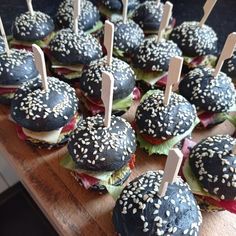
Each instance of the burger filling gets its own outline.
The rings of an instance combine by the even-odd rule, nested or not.
[[[130,161],[120,169],[119,170],[111,171],[106,171],[102,172],[96,171],[90,171],[82,169],[77,168],[75,163],[70,155],[68,155],[61,161],[61,165],[66,168],[72,171],[72,174],[76,179],[77,180],[82,182],[83,186],[87,189],[95,185],[98,186],[104,186],[106,187],[110,185],[116,185],[126,177],[131,171],[134,167],[135,163],[135,154],[132,154],[131,157]]]
[[[137,76],[137,80],[141,80],[143,81],[150,86],[153,87],[157,86],[158,87],[165,87],[167,82],[167,77],[168,73],[167,72],[155,71],[146,71],[136,68],[134,69]]]
[[[39,143],[56,144],[62,142],[64,138],[68,136],[77,126],[78,121],[79,123],[80,117],[77,113],[65,126],[60,128],[56,130],[45,132],[38,132],[32,131],[23,127],[16,125],[16,130],[19,138],[24,141],[29,141],[33,143]]]
[[[101,21],[97,21],[95,25],[93,26],[94,27],[86,31],[86,33],[91,34],[92,34],[102,29],[103,27],[103,23]]]
[[[141,95],[139,89],[135,87],[133,91],[130,95],[125,98],[113,101],[112,110],[115,111],[127,111],[131,106],[133,102],[133,100],[139,100]],[[83,94],[82,99],[87,109],[94,115],[105,112],[105,109],[103,104],[102,101],[95,101],[88,97]]]
[[[213,55],[206,55],[208,56],[204,56],[190,57],[184,56],[184,65],[185,65],[190,69],[197,68],[195,67],[202,66],[206,66],[212,68],[214,68],[216,65],[217,57]]]
[[[55,34],[53,31],[52,33],[51,33],[43,39],[41,40],[29,41],[25,41],[17,40],[13,38],[10,42],[11,47],[19,49],[25,49],[33,51],[32,50],[32,44],[35,44],[42,48],[46,48],[51,40],[54,38]]]
[[[19,87],[17,84],[16,86],[12,85],[8,86],[4,85],[0,85],[0,96],[5,98],[12,99],[14,96],[16,91]]]

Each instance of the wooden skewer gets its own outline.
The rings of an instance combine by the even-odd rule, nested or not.
[[[42,50],[38,45],[34,44],[32,46],[35,62],[36,67],[38,71],[41,76],[43,87],[44,90],[48,90],[47,74],[46,69],[44,54]]]
[[[114,33],[114,24],[112,23],[108,20],[105,21],[105,26],[104,41],[104,45],[106,49],[107,53],[107,63],[110,67],[112,64],[112,59],[113,49]]]
[[[165,194],[167,190],[169,182],[170,183],[171,183],[175,182],[181,165],[183,159],[183,155],[181,151],[179,149],[175,148],[170,150],[168,156],[165,166],[163,178],[159,188],[159,197],[163,197]]]
[[[81,0],[74,0],[73,8],[74,8],[73,16],[74,24],[74,31],[77,36],[78,34],[78,22],[80,14],[81,8]]]
[[[112,74],[108,72],[103,72],[102,75],[102,93],[101,97],[104,105],[105,107],[104,127],[110,127],[112,111],[113,96],[114,82],[114,78]]]
[[[34,15],[34,12],[32,4],[32,0],[26,0],[27,2],[28,9],[31,15]]]
[[[157,2],[157,7],[160,3],[160,0],[155,1]]]
[[[173,85],[179,82],[180,79],[183,62],[183,58],[181,57],[176,56],[170,60],[170,63],[168,73],[167,83],[165,91],[164,100],[164,105],[167,106],[168,106],[172,90]]]
[[[7,54],[8,56],[10,53],[10,51],[6,35],[4,27],[2,21],[1,16],[0,19],[0,29],[2,37],[4,41],[5,51]]]
[[[204,14],[200,22],[199,21],[199,26],[202,27],[208,18],[208,17],[210,14],[213,8],[217,1],[218,0],[207,0],[203,8],[204,12]]]
[[[236,43],[236,32],[232,32],[234,33],[229,34],[226,41],[223,49],[221,54],[214,71],[213,76],[216,77],[220,72],[222,68],[224,61],[229,58],[232,57]]]
[[[168,25],[169,23],[170,18],[172,14],[173,4],[168,1],[167,1],[164,6],[164,10],[161,22],[158,33],[157,42],[160,42],[163,36],[163,32]]]
[[[128,0],[122,0],[123,6],[123,23],[125,23],[126,25],[127,21],[128,7]]]

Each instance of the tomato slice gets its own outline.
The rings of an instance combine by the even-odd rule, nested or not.
[[[149,135],[143,134],[140,133],[140,134],[143,138],[144,139],[148,142],[152,144],[157,145],[161,144],[169,139],[164,140],[160,138],[153,138],[153,137]],[[171,138],[170,136],[169,140]]]
[[[99,183],[99,179],[93,177],[83,173],[79,173],[75,171],[74,172],[73,171],[74,175],[80,179],[83,185],[86,189],[89,189],[90,187]]]
[[[65,68],[54,68],[54,71],[59,75],[66,75],[72,73],[73,71],[69,69]]]
[[[65,125],[61,132],[62,133],[70,132],[70,131],[74,130],[76,122],[77,116],[74,116],[70,121],[70,122]]]
[[[136,156],[135,154],[131,154],[131,158],[129,162],[129,165],[130,169],[134,169],[135,168]]]
[[[199,115],[198,116],[201,122],[201,124],[204,125],[202,126],[206,128],[208,125],[213,123],[214,119],[214,113],[212,112],[205,112]]]
[[[20,50],[24,49],[28,51],[32,51],[31,52],[33,51],[31,46],[22,45],[14,44],[13,42],[12,47],[13,48],[18,49],[22,49]]]

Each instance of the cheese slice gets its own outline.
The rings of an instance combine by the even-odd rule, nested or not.
[[[58,69],[63,68],[68,69],[72,71],[81,72],[83,68],[83,65],[69,66],[59,65],[53,64],[52,67],[54,69]]]
[[[0,88],[16,88],[17,89],[21,87],[23,85],[1,85],[0,83]]]
[[[30,129],[22,128],[22,129],[26,136],[30,137],[34,139],[41,140],[39,141],[44,141],[48,143],[57,143],[61,132],[63,128],[62,126],[62,128],[55,130],[47,132],[37,132],[29,130]]]

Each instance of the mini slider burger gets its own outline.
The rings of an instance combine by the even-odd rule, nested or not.
[[[122,13],[123,5],[122,0],[99,0],[98,2],[98,6],[99,10],[103,16],[107,19],[112,19],[114,16],[119,15]],[[139,0],[129,0],[128,7],[128,13],[130,17],[131,15],[134,10],[138,5],[139,4]]]
[[[132,59],[132,66],[136,72],[137,78],[137,84],[140,89],[144,92],[148,90],[158,88],[162,88],[166,86],[167,77],[167,73],[170,61],[171,58],[177,56],[181,56],[182,52],[174,42],[170,40],[164,40],[163,35],[165,29],[168,24],[169,20],[172,10],[173,5],[169,2],[166,2],[163,17],[162,23],[159,29],[158,37],[153,37],[145,39],[140,45],[137,49],[135,54]],[[168,15],[168,17],[164,16]]]
[[[39,70],[41,76],[41,80],[34,81],[32,80],[23,84],[16,92],[11,105],[11,117],[16,123],[17,133],[19,138],[39,148],[50,148],[59,146],[67,142],[69,135],[76,127],[80,117],[77,111],[78,109],[78,99],[77,101],[75,90],[65,83],[53,77],[47,77],[46,72],[46,68],[43,66],[39,66],[39,60],[35,50],[37,50],[41,53],[39,57],[43,58],[43,54],[39,47],[33,46],[34,54],[35,56],[37,69]]]
[[[227,210],[236,214],[236,156],[235,150],[236,140],[228,135],[217,135],[215,136],[209,137],[203,140],[194,146],[185,162],[182,170],[185,178],[190,186],[191,190],[196,196],[201,208],[206,211]]]
[[[33,10],[32,5],[30,0],[27,0],[29,11],[28,11],[17,16],[13,24],[12,29],[13,38],[11,42],[10,43],[12,48],[31,50],[32,48],[32,44],[36,44],[42,48],[48,47],[47,46],[54,35],[54,23],[52,18],[48,15],[42,12]]]
[[[182,58],[173,58],[171,61],[168,77],[167,85],[165,92],[158,90],[151,90],[144,95],[137,109],[135,117],[135,125],[137,136],[137,140],[141,148],[145,149],[149,155],[154,154],[167,155],[170,149],[177,145],[180,145],[182,140],[191,134],[198,121],[195,107],[188,102],[184,97],[175,93],[171,92],[172,86],[178,82],[180,75],[182,65],[175,63],[180,63]]]
[[[104,105],[101,100],[102,78],[102,72],[107,71],[111,73],[114,77],[114,85],[113,106],[112,111],[117,114],[120,115],[127,111],[130,107],[134,100],[139,99],[140,94],[138,89],[135,86],[135,80],[136,78],[134,72],[129,65],[125,62],[117,58],[112,58],[112,44],[113,42],[112,37],[113,33],[112,30],[114,25],[106,20],[105,27],[105,40],[106,48],[109,48],[108,55],[100,59],[94,61],[89,64],[83,71],[82,76],[79,81],[79,87],[82,94],[81,99],[85,106],[88,111],[94,115],[100,113],[104,113]]]
[[[218,52],[218,38],[215,32],[211,27],[204,24],[207,19],[206,14],[207,16],[211,13],[208,11],[204,11],[205,13],[201,21],[200,22],[192,21],[188,22],[184,22],[180,25],[173,29],[170,35],[170,39],[174,41],[179,46],[183,53],[184,57],[184,63],[183,72],[186,73],[190,70],[195,68],[199,66],[203,66],[214,67],[217,59],[216,55]],[[207,3],[215,5],[216,1],[211,1],[211,3],[209,2]],[[213,6],[208,9],[212,10]]]
[[[7,39],[5,35],[5,31],[2,24],[1,17],[0,22],[1,33],[3,36],[3,44],[1,44],[4,51],[0,55],[0,103],[10,105],[12,99],[18,87],[19,87],[25,82],[31,80],[36,80],[39,74],[35,66],[33,57],[32,53],[25,50],[11,49],[10,51],[8,44]]]
[[[75,4],[80,4],[80,1],[76,0],[74,3],[74,29],[63,29],[57,32],[55,36],[49,45],[47,52],[48,57],[50,58],[51,64],[51,71],[55,77],[59,78],[64,81],[73,84],[79,80],[81,76],[82,72],[84,66],[89,64],[92,61],[102,57],[102,48],[97,39],[89,34],[86,33],[78,29],[78,19],[80,16],[79,7]]]
[[[73,133],[68,144],[69,156],[62,160],[62,165],[72,170],[75,178],[80,181],[86,189],[91,188],[97,190],[108,190],[115,186],[121,186],[131,173],[131,171],[134,167],[136,144],[135,134],[130,124],[122,118],[111,115],[112,101],[114,82],[114,77],[109,72],[103,72],[102,89],[102,97],[105,108],[105,116],[97,115],[92,117],[88,117],[81,122],[78,127]]]
[[[174,181],[169,181],[167,188],[163,192],[163,183],[166,178],[167,171],[165,166],[165,173],[161,170],[157,171],[149,171],[145,173],[133,180],[124,188],[116,202],[113,212],[113,221],[117,235],[125,236],[148,235],[171,235],[176,236],[185,235],[189,236],[194,235],[199,235],[200,227],[202,220],[201,212],[191,191],[188,185],[178,176],[175,177]],[[177,176],[178,171],[174,170]]]
[[[163,5],[160,1],[154,0],[156,1],[146,1],[139,5],[134,11],[132,15],[132,19],[142,28],[146,36],[147,35],[151,35],[155,34],[155,36],[158,32],[163,15],[164,9],[164,3]],[[171,17],[167,27],[166,26],[165,33],[165,37],[169,37],[168,36],[174,27],[176,20]]]
[[[94,33],[99,31],[103,26],[103,24],[100,20],[100,14],[97,8],[90,2],[86,0],[83,0],[81,4],[81,14],[79,19],[78,24],[79,29],[84,31],[87,33],[95,34]],[[66,28],[72,28],[73,24],[73,4],[72,0],[64,0],[59,6],[55,19],[57,28],[59,29]]]
[[[222,123],[226,118],[227,113],[234,110],[235,106],[236,92],[234,86],[231,79],[224,72],[220,72],[216,78],[212,75],[215,70],[205,67],[199,67],[187,73],[179,85],[179,93],[187,99],[191,103],[195,105],[197,110],[199,119],[200,119],[201,123],[199,123],[198,128],[209,128],[215,125]]]
[[[123,19],[117,20],[114,23],[115,27],[114,36],[114,50],[113,54],[117,57],[127,61],[130,61],[130,59],[136,51],[136,50],[140,44],[141,44],[144,39],[144,34],[142,29],[133,20],[127,19],[127,8],[128,0],[123,0],[124,4],[123,8]]]

